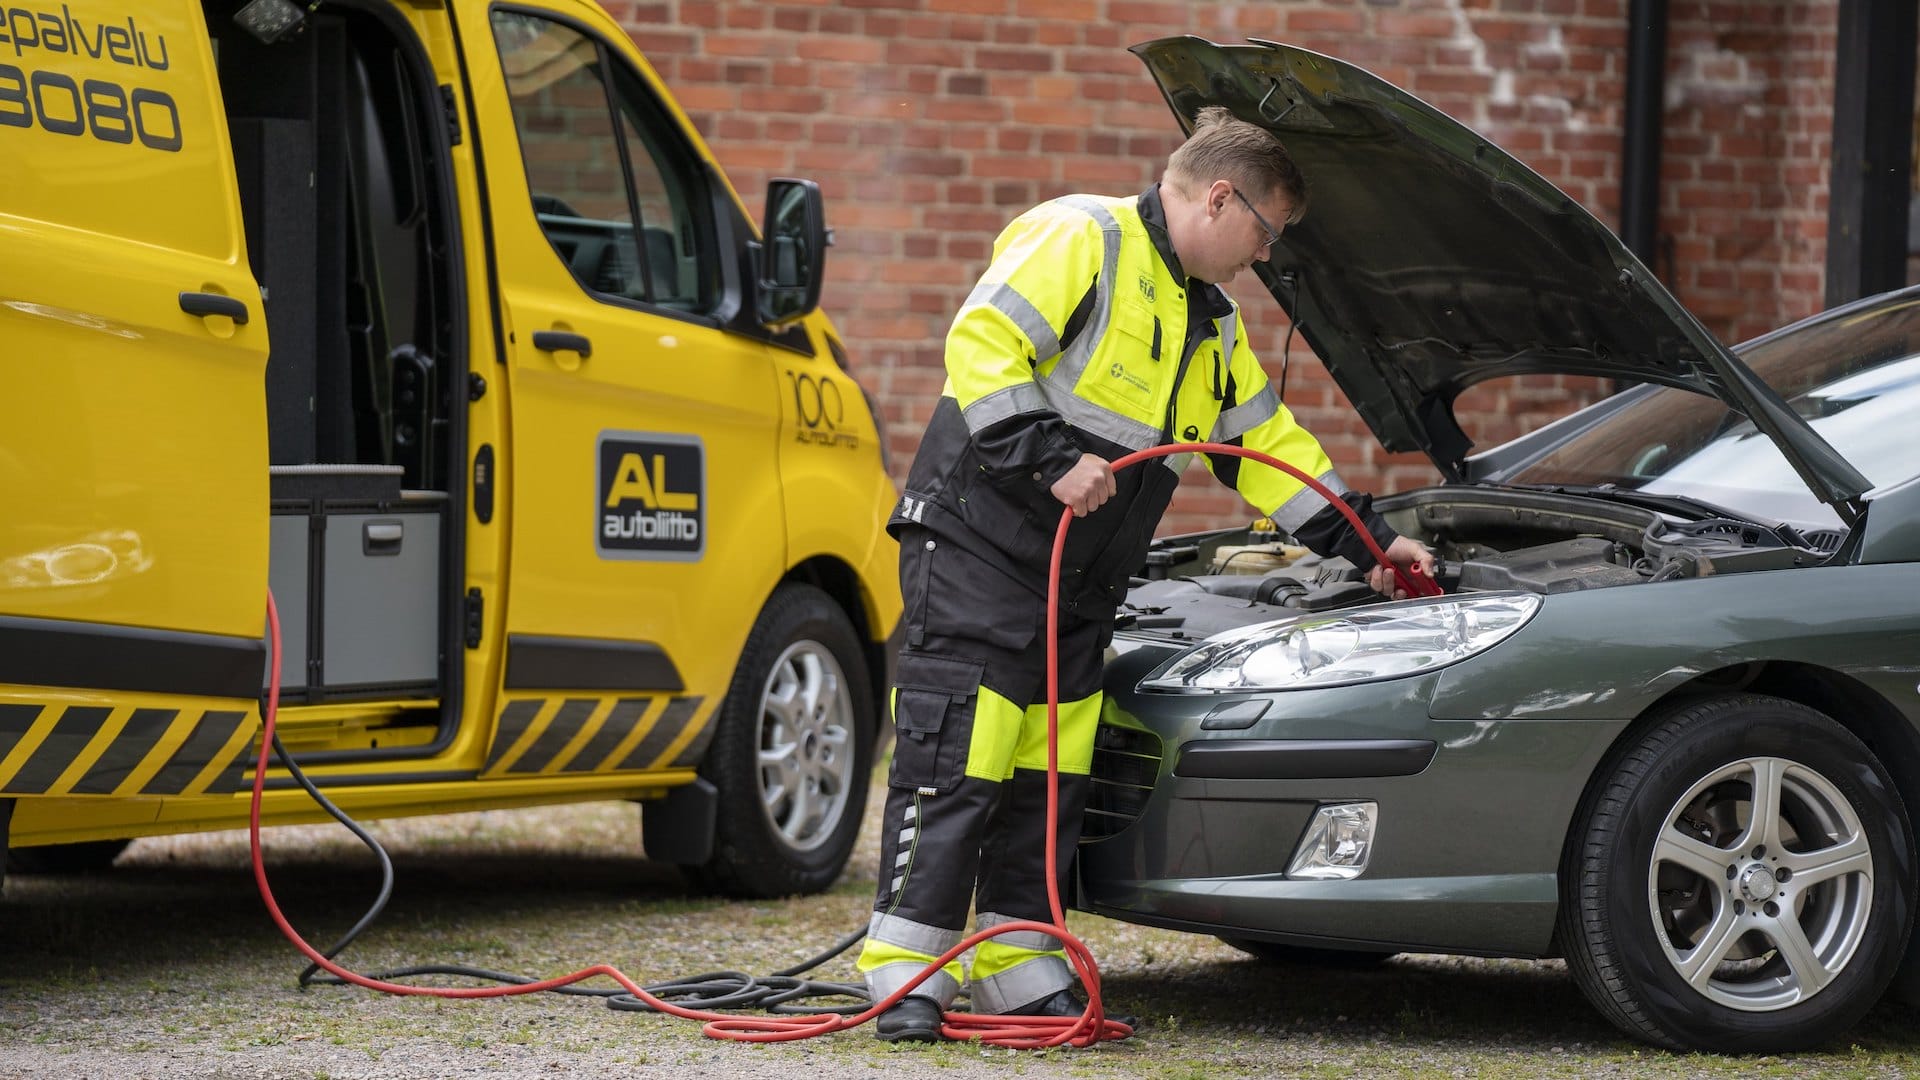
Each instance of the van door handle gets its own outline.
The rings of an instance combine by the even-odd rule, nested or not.
[[[239,326],[249,322],[249,312],[245,303],[236,298],[219,294],[183,291],[178,294],[178,303],[183,312],[198,317],[226,316]]]
[[[582,359],[590,358],[592,351],[590,339],[583,335],[562,331],[545,330],[533,332],[532,339],[535,349],[544,352],[569,351],[577,353]]]

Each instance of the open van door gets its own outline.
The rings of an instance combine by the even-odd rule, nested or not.
[[[57,28],[51,16],[16,21],[0,76],[0,335],[7,344],[0,410],[0,491],[9,510],[0,515],[0,794],[192,793],[222,787],[254,730],[252,701],[260,687],[268,555],[268,457],[262,384],[269,343],[260,296],[246,260],[233,169],[207,32],[197,0],[145,3],[136,17],[99,0],[68,0]],[[147,709],[100,708],[85,692],[154,695]]]

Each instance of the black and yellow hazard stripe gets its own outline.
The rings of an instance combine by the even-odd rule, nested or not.
[[[518,698],[507,701],[500,711],[482,779],[495,779],[527,776],[640,771],[692,767],[712,738],[713,717],[702,715],[703,696],[657,695],[644,697],[594,698]]]
[[[227,794],[239,789],[247,756],[260,729],[257,714],[250,710],[212,708],[110,707],[54,703],[0,702],[0,796],[63,795],[184,795]]]

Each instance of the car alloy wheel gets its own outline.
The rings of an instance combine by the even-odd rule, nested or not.
[[[759,748],[760,800],[770,826],[796,851],[813,850],[828,840],[845,812],[854,766],[853,740],[857,725],[845,675],[832,652],[818,641],[804,640],[791,644],[774,663],[762,696]]]
[[[1853,732],[1806,705],[1756,694],[1733,694],[1675,704],[1635,725],[1596,773],[1574,822],[1561,875],[1560,941],[1572,976],[1592,1003],[1625,1031],[1674,1049],[1754,1052],[1799,1050],[1826,1042],[1854,1023],[1878,1000],[1904,954],[1915,892],[1914,843],[1904,804],[1882,762]]]
[[[1767,1012],[1807,1000],[1827,987],[1852,959],[1872,917],[1873,851],[1858,814],[1829,779],[1799,761],[1767,756],[1734,761],[1702,777],[1675,803],[1653,845],[1647,899],[1668,959],[1687,984],[1714,1002],[1736,1009]]]

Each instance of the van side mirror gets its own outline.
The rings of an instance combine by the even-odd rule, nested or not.
[[[818,307],[823,276],[825,251],[831,240],[824,223],[823,200],[817,183],[803,179],[775,178],[768,183],[762,241],[754,247],[754,260],[759,283],[757,302],[760,321],[771,328],[802,318]]]

